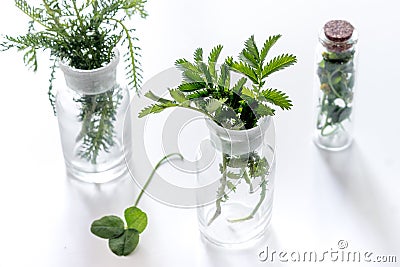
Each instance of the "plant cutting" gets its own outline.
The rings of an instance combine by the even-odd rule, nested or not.
[[[144,95],[155,102],[141,111],[139,117],[161,112],[171,107],[180,107],[197,111],[205,115],[211,137],[216,145],[216,150],[222,154],[218,162],[215,175],[219,180],[219,185],[216,189],[216,200],[213,208],[206,212],[202,212],[200,207],[199,218],[202,232],[210,240],[216,243],[241,243],[244,239],[254,237],[246,233],[235,234],[240,240],[227,240],[231,237],[212,238],[208,232],[213,231],[217,236],[228,229],[232,229],[250,221],[256,221],[258,225],[266,226],[268,218],[263,215],[265,210],[265,203],[273,200],[266,197],[267,191],[272,191],[271,174],[273,157],[268,159],[267,154],[274,153],[273,146],[268,144],[265,133],[272,122],[271,118],[275,113],[275,106],[288,111],[292,106],[291,99],[283,92],[273,88],[265,88],[266,80],[272,74],[294,64],[297,60],[295,56],[288,54],[279,55],[267,61],[267,56],[271,48],[281,36],[276,35],[268,38],[259,51],[253,35],[247,40],[237,60],[229,56],[217,69],[217,62],[223,47],[219,45],[213,48],[207,59],[204,61],[202,48],[195,49],[193,62],[181,58],[174,63],[182,72],[183,82],[175,88],[169,89],[169,98],[155,95],[151,90]],[[235,200],[236,195],[251,201],[245,205],[245,209],[232,207],[242,200]],[[231,72],[237,73],[238,79],[234,83]],[[226,229],[206,230],[222,226]],[[263,217],[263,222],[259,223],[258,217]],[[224,215],[224,205],[226,210]]]
[[[92,0],[81,1],[73,0],[43,0],[38,7],[29,4],[24,0],[15,0],[15,6],[32,20],[29,22],[27,34],[15,37],[6,35],[0,45],[2,50],[16,49],[24,52],[23,60],[28,67],[34,71],[38,68],[37,54],[41,51],[49,51],[49,57],[51,62],[48,94],[54,113],[58,115],[62,145],[68,171],[78,178],[93,182],[99,182],[115,178],[121,172],[115,170],[116,166],[120,166],[123,161],[121,135],[123,114],[128,106],[129,94],[116,80],[116,69],[120,57],[118,48],[122,49],[123,58],[127,72],[126,76],[129,81],[129,87],[138,90],[141,82],[141,69],[138,61],[139,49],[136,44],[137,39],[133,28],[128,25],[128,19],[137,13],[144,19],[147,15],[144,9],[145,0],[106,0],[102,1]],[[53,86],[58,66],[64,73],[66,86],[57,90],[57,96]],[[100,180],[87,178],[90,173],[103,173]]]
[[[317,75],[318,105],[316,129],[316,143],[319,147],[331,150],[340,150],[348,147],[351,143],[351,134],[353,103],[356,72],[355,69],[355,64],[357,36],[354,28],[349,22],[340,20],[333,20],[326,23],[320,37],[321,44],[318,48]]]
[[[183,160],[182,154],[177,153],[172,153],[164,157],[157,163],[146,182],[136,200],[133,206],[132,206],[124,210],[124,216],[126,223],[126,227],[123,220],[117,216],[113,215],[105,216],[93,222],[91,226],[91,232],[97,236],[104,239],[108,239],[108,244],[111,251],[118,256],[126,256],[132,253],[136,248],[139,242],[139,236],[144,231],[147,226],[148,220],[147,214],[137,207],[145,191],[151,182],[156,171],[162,164],[170,158],[176,156]]]

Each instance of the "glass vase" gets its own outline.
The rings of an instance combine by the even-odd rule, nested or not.
[[[353,105],[355,86],[357,53],[356,49],[357,37],[357,33],[351,24],[345,21],[335,20],[327,22],[319,37],[320,42],[317,49],[315,88],[315,93],[318,103],[316,104],[317,110],[316,127],[314,140],[316,145],[321,148],[334,151],[338,151],[346,148],[350,146],[352,141],[353,121]]]
[[[214,195],[214,201],[201,205],[198,209],[198,220],[201,233],[209,241],[217,245],[229,247],[247,246],[262,237],[270,222],[273,198],[275,161],[275,132],[272,117],[266,117],[261,119],[258,126],[248,130],[229,130],[222,127],[211,120],[207,120],[212,146],[208,149],[214,149],[215,160],[209,167],[198,171],[198,180],[201,185],[210,184],[217,179],[214,190],[210,190]],[[199,201],[203,200],[206,196],[198,196]]]
[[[66,167],[68,175],[79,180],[92,183],[104,183],[119,178],[127,172],[124,153],[129,157],[131,147],[127,141],[122,141],[124,123],[130,125],[124,130],[129,132],[131,123],[129,116],[125,117],[130,101],[129,92],[126,87],[120,86],[115,75],[119,61],[119,53],[116,49],[112,61],[103,67],[92,70],[82,70],[73,68],[60,61],[60,66],[65,78],[65,84],[57,89],[56,102],[56,110],[58,119],[61,141]],[[125,137],[132,136],[126,132]]]

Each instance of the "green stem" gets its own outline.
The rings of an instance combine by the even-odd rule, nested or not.
[[[244,171],[243,177],[248,185],[249,185],[249,192],[252,193],[254,192],[253,186],[251,181],[247,173],[246,168]]]
[[[170,157],[175,156],[175,155],[180,157],[181,160],[183,160],[183,156],[179,153],[172,153],[163,157],[156,165],[153,169],[150,175],[142,189],[140,193],[135,202],[134,206],[137,207],[142,196],[145,191],[152,180],[153,177],[158,168],[163,164],[165,160],[166,160]]]
[[[78,20],[81,28],[83,28],[83,22],[78,9],[76,4],[76,0],[71,1],[73,2],[73,7],[74,9]]]
[[[266,181],[264,178],[260,186],[261,186],[261,190],[260,197],[259,201],[256,206],[251,213],[247,216],[242,218],[236,219],[228,219],[229,222],[233,223],[240,222],[252,219],[257,212],[260,207],[262,203],[265,199],[266,195]]]
[[[220,186],[218,190],[216,204],[216,210],[212,218],[209,220],[208,225],[209,227],[214,220],[218,218],[218,217],[221,213],[222,208],[221,205],[222,200],[225,194],[225,189],[227,184],[226,171],[227,164],[227,160],[225,155],[223,155],[223,159],[222,172],[223,170],[222,176],[220,180]]]

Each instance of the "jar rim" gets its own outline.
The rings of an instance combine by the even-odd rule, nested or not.
[[[116,76],[117,66],[119,62],[120,55],[118,49],[113,48],[114,56],[109,63],[102,67],[91,70],[85,70],[73,68],[62,61],[60,61],[60,67],[63,72],[66,83],[69,88],[75,91],[83,94],[92,95],[103,93],[115,87],[116,83]]]
[[[94,74],[103,72],[108,69],[111,68],[116,67],[119,62],[120,57],[119,50],[116,48],[113,49],[114,56],[112,57],[110,62],[103,66],[95,69],[89,70],[75,68],[71,66],[64,60],[60,60],[59,63],[60,67],[64,73],[67,72],[73,74],[71,73],[76,73],[78,76],[80,73],[84,74],[88,73],[92,73]]]
[[[329,49],[332,48],[340,48],[338,49],[331,49],[334,50],[339,50],[338,52],[346,51],[354,47],[355,43],[356,45],[358,41],[358,32],[356,28],[354,28],[353,32],[350,38],[344,41],[335,41],[328,39],[328,38],[325,34],[325,33],[324,29],[321,30],[319,36],[319,40],[321,44]]]

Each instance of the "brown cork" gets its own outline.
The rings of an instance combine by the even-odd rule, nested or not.
[[[328,22],[327,22],[324,27],[324,31],[326,38],[334,42],[343,42],[349,40],[353,34],[354,28],[349,22],[342,20],[332,20]]]

